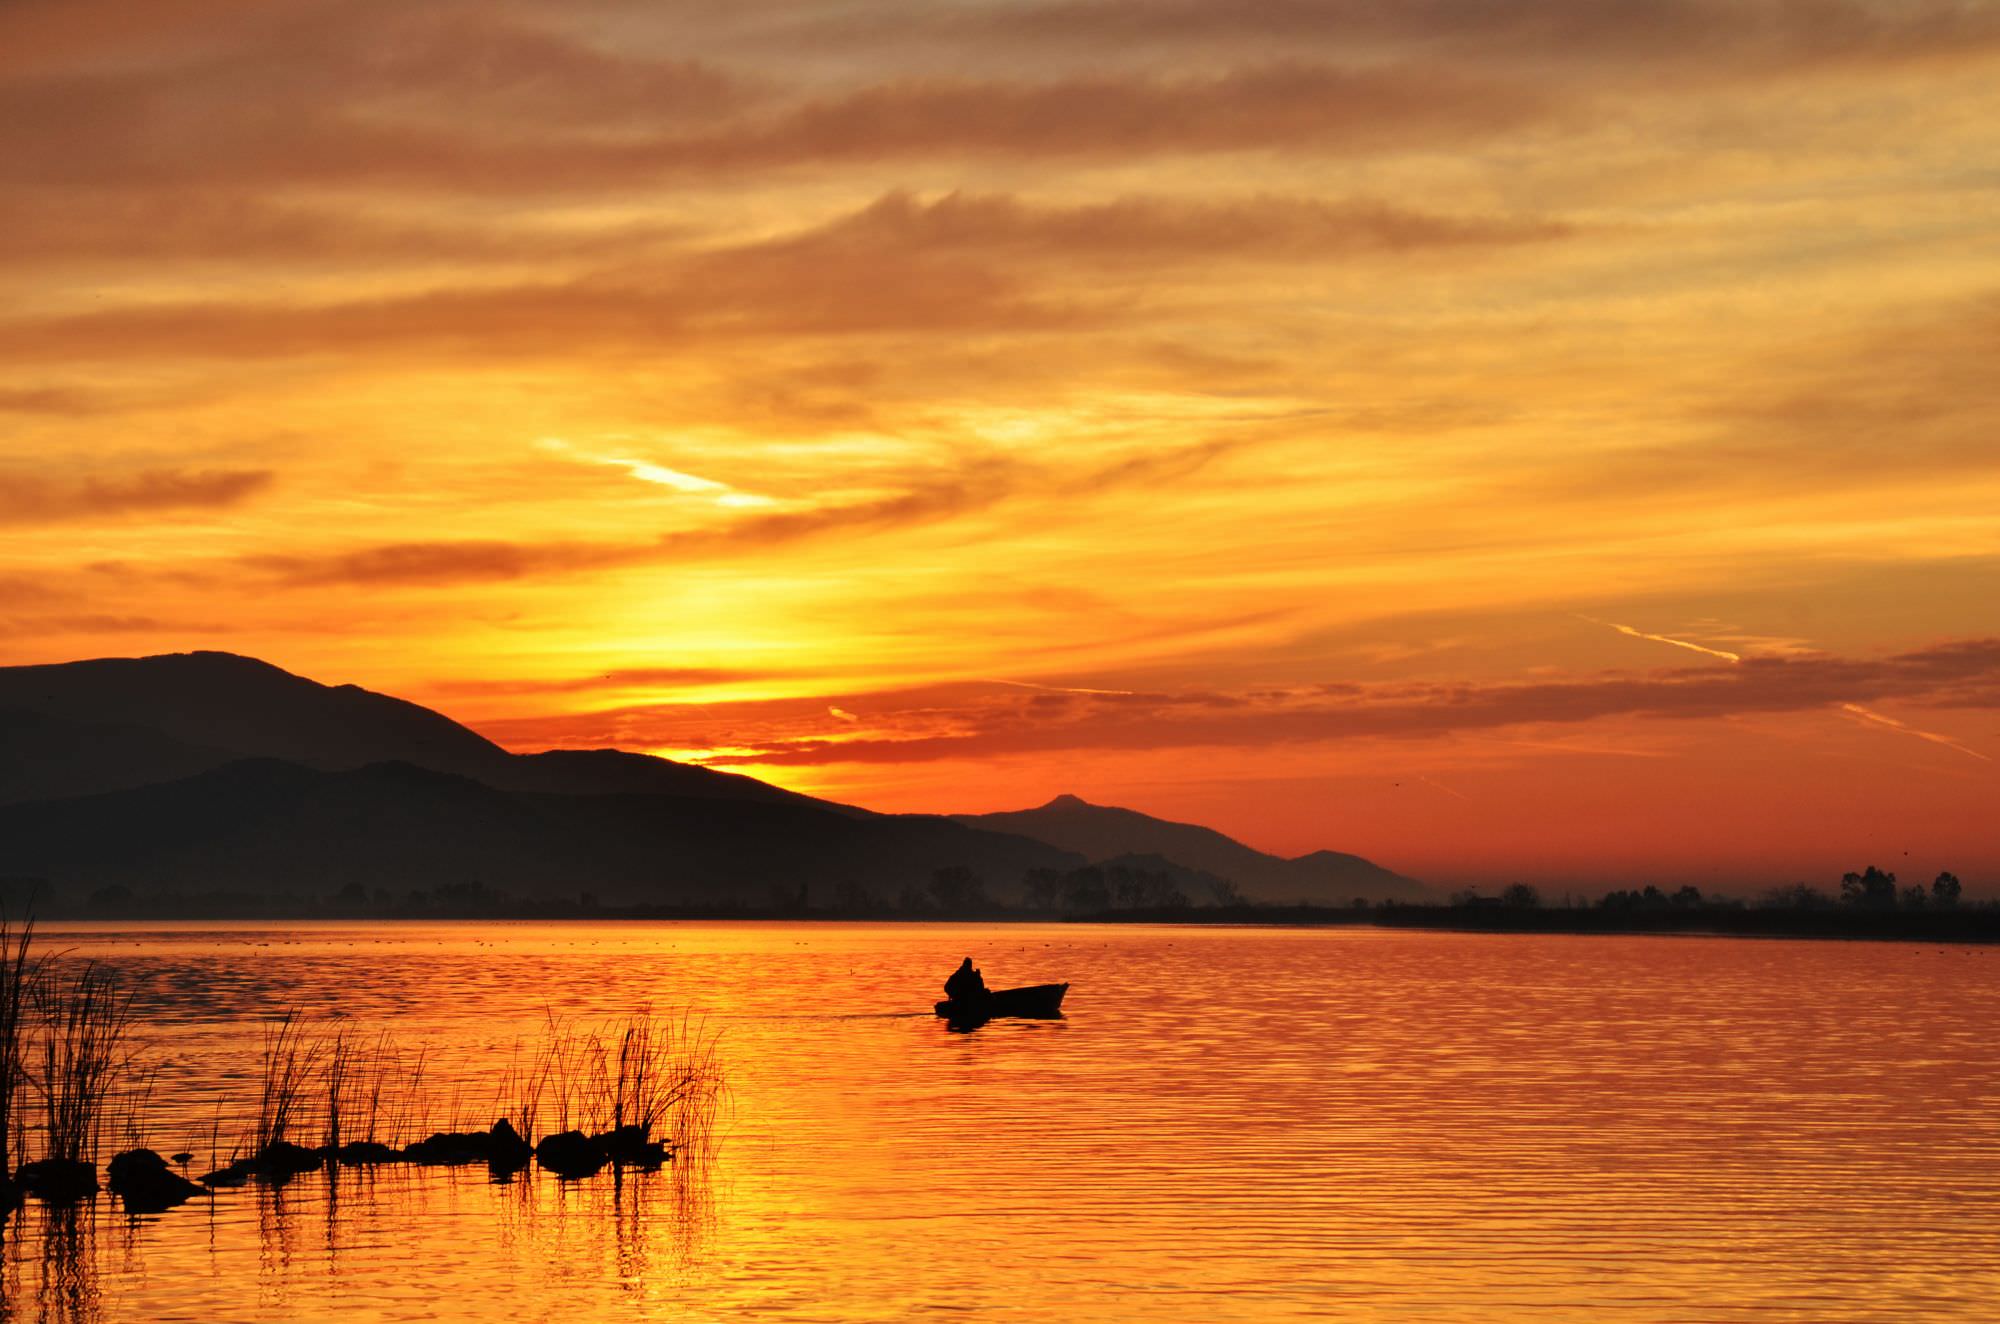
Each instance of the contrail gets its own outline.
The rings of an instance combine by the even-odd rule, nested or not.
[[[1470,802],[1470,798],[1462,793],[1421,774],[1416,774],[1415,780],[1462,801]]]
[[[1949,737],[1910,726],[1902,721],[1874,712],[1854,703],[1840,703],[1840,709],[1867,722],[1878,724],[1893,730],[1944,746],[1983,761],[1992,762],[1990,757],[1966,746]]]
[[[1729,651],[1716,649],[1684,640],[1642,631],[1630,626],[1579,615],[1577,619],[1611,628],[1627,636],[1661,643],[1719,658],[1735,663],[1741,663],[1741,655]]]
[[[991,683],[1046,692],[1129,697],[1135,695],[1135,691],[1057,686],[990,677],[981,679],[986,683]]]

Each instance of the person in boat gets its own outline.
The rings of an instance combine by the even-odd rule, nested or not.
[[[948,978],[944,986],[948,999],[954,1003],[965,1004],[977,1002],[987,997],[989,992],[984,982],[982,975],[967,956],[953,975]]]

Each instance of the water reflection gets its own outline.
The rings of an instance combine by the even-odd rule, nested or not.
[[[61,941],[117,960],[146,990],[148,1050],[162,1062],[154,1134],[208,1136],[218,1093],[257,1032],[230,1001],[343,1009],[361,1025],[436,1048],[427,1070],[440,1096],[490,1076],[548,1011],[596,1018],[644,1001],[707,1011],[719,1026],[735,1104],[711,1163],[561,1182],[535,1170],[498,1183],[483,1169],[342,1168],[134,1219],[103,1198],[61,1216],[33,1203],[0,1226],[0,1314],[61,1319],[656,1317],[886,1319],[954,1309],[1001,1321],[1395,1318],[1450,1324],[1527,1319],[1602,1323],[1988,1319],[2000,1279],[2000,1066],[1986,1040],[2000,1001],[1993,954],[1886,944],[963,926],[577,926],[304,928],[260,934],[71,933]],[[937,977],[969,949],[993,972],[1074,980],[1063,1021],[997,1021],[958,1036],[928,1011]],[[1855,1227],[1903,1229],[1896,1237],[1856,1238]],[[228,969],[220,988],[188,973]]]

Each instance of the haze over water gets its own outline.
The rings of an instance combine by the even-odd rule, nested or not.
[[[1004,1320],[1856,1320],[1989,1318],[2000,1280],[2000,1068],[1989,1046],[2000,994],[1986,950],[1893,944],[1061,925],[470,924],[51,926],[47,947],[109,958],[139,982],[141,1050],[159,1066],[152,1144],[205,1156],[218,1093],[253,1074],[260,1023],[295,1003],[433,1047],[432,1093],[480,1123],[513,1041],[534,1035],[546,1008],[587,1017],[686,1005],[719,1029],[733,1096],[726,1136],[710,1169],[562,1185],[543,1172],[494,1186],[482,1168],[309,1175],[277,1194],[255,1186],[135,1222],[102,1197],[66,1229],[35,1202],[6,1224],[4,1315],[69,1319],[909,1318],[937,1314]],[[1072,981],[1067,1019],[952,1033],[927,1011],[945,974],[969,952],[994,984]]]

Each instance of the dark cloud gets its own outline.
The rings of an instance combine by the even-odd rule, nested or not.
[[[8,224],[0,229],[0,258],[46,263],[64,260],[148,264],[181,259],[236,263],[286,261],[326,263],[447,262],[455,265],[521,262],[631,260],[661,253],[689,234],[685,228],[657,224],[581,232],[498,222],[449,225],[401,223],[325,203],[314,206],[276,202],[246,191],[185,191],[169,187],[117,191],[21,193],[11,201]]]
[[[237,78],[204,85],[199,69],[0,83],[0,178],[38,187],[90,187],[345,184],[501,192],[621,188],[653,181],[830,164],[927,158],[1113,158],[1291,148],[1339,154],[1481,139],[1554,113],[1562,103],[1540,88],[1432,66],[1356,67],[1306,62],[1261,63],[1213,75],[1110,74],[1041,80],[924,78],[893,80],[678,129],[654,116],[622,134],[580,133],[560,118],[526,114],[487,123],[476,97],[429,118],[342,102],[339,87],[312,88],[311,67],[285,60],[248,88]],[[245,99],[258,100],[262,114],[239,114]]]
[[[381,545],[330,555],[263,554],[244,558],[240,564],[290,587],[427,585],[509,580],[537,574],[571,572],[639,560],[643,552],[634,547],[604,544],[521,544],[495,540],[470,540],[450,542],[411,542]]]
[[[1234,200],[1130,196],[1104,203],[1072,207],[1037,207],[1010,195],[952,193],[929,203],[899,191],[854,214],[798,237],[762,246],[758,255],[805,252],[827,260],[879,252],[889,245],[902,252],[959,252],[1019,259],[1028,256],[1150,262],[1172,257],[1289,260],[1379,251],[1501,246],[1565,238],[1575,233],[1573,225],[1544,218],[1435,214],[1366,199],[1330,200],[1266,195]]]
[[[869,718],[870,739],[828,738],[825,725],[794,733],[799,714],[752,705],[705,705],[700,720],[718,731],[722,744],[755,750],[714,760],[724,764],[807,765],[844,762],[918,762],[1080,749],[1141,749],[1210,746],[1256,747],[1368,737],[1419,738],[1515,726],[1583,723],[1606,718],[1698,719],[1828,709],[1849,703],[1896,702],[1938,707],[2000,707],[2000,638],[1950,642],[1885,658],[1752,658],[1740,663],[1515,684],[1333,684],[1258,693],[1043,693],[988,689],[939,694],[847,696],[796,702],[839,705]],[[672,744],[682,713],[655,709],[653,739]],[[628,732],[646,729],[645,710],[626,710],[619,719]]]
[[[81,390],[56,387],[29,387],[25,388],[0,388],[0,411],[63,416],[76,416],[102,412],[110,407],[104,398],[94,393]]]
[[[1199,0],[1056,0],[1052,3],[932,10],[917,27],[1070,49],[1257,48],[1273,45],[1400,50],[1413,48],[1463,59],[1510,59],[1537,64],[1698,69],[1704,76],[1758,74],[1959,57],[2000,44],[2000,14],[1987,5],[1947,0],[1626,0],[1611,5],[1592,0],[1259,0],[1222,4]]]
[[[274,478],[269,470],[188,470],[152,469],[118,477],[90,477],[72,480],[27,473],[0,474],[0,523],[33,523],[194,510],[212,510],[233,506],[268,487]]]
[[[349,224],[341,218],[230,200],[185,201],[156,224],[142,208],[68,227],[54,213],[9,243],[80,253],[116,250],[132,234],[130,256],[294,254],[479,258],[525,255],[542,243],[596,260],[596,270],[564,280],[434,289],[392,297],[316,305],[229,302],[161,303],[0,324],[0,344],[16,362],[140,356],[262,358],[395,350],[482,356],[640,350],[718,336],[831,336],[955,332],[1022,335],[1120,324],[1146,315],[1166,295],[1132,293],[1106,270],[1221,261],[1285,263],[1387,252],[1480,249],[1554,240],[1572,233],[1565,223],[1538,218],[1437,215],[1370,201],[1261,197],[1226,202],[1134,197],[1082,208],[1036,207],[1006,195],[950,195],[930,203],[893,193],[856,212],[796,236],[693,252],[667,253],[670,232],[655,228],[580,240],[490,233],[454,251],[454,232]]]

